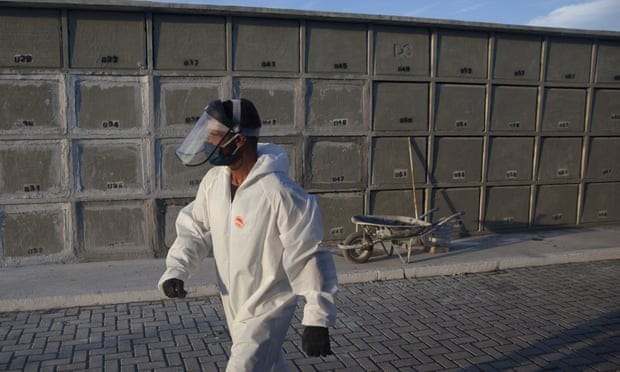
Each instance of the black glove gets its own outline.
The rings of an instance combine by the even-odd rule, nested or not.
[[[173,278],[165,281],[162,286],[165,294],[167,297],[172,298],[178,297],[179,298],[183,298],[188,294],[184,289],[184,282],[179,279]]]
[[[328,328],[324,327],[308,326],[304,330],[302,336],[302,350],[309,356],[324,356],[332,354],[330,347],[330,344]]]

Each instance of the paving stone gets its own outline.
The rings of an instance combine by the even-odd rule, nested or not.
[[[620,260],[605,261],[507,270],[492,273],[341,285],[338,297],[339,316],[336,327],[331,330],[333,356],[322,358],[307,358],[300,349],[302,309],[298,308],[284,348],[285,356],[297,369],[304,371],[406,371],[451,370],[482,371],[501,370],[530,371],[544,369],[610,371],[620,370],[620,277]],[[231,344],[219,296],[64,309],[0,314],[0,370],[17,371],[71,371],[80,370],[129,371],[224,371]]]

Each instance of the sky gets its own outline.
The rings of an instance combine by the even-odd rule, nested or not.
[[[577,29],[620,31],[620,0],[152,0],[157,2],[236,6],[335,12],[382,15],[390,15],[447,20],[553,27]]]

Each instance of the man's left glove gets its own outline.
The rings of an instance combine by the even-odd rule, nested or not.
[[[184,282],[179,279],[173,278],[167,280],[162,284],[163,290],[166,296],[170,298],[183,298],[188,294],[184,289]]]
[[[329,332],[327,327],[308,326],[304,330],[302,336],[302,350],[309,356],[326,356],[332,354],[330,347]]]

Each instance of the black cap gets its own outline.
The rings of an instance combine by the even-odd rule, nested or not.
[[[261,120],[257,110],[253,103],[249,100],[241,98],[240,101],[240,124],[241,128],[252,129],[261,128]],[[221,122],[231,128],[234,126],[232,118],[233,118],[233,104],[232,100],[227,100],[222,103],[229,123]]]

